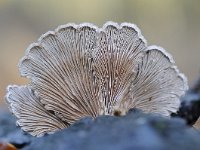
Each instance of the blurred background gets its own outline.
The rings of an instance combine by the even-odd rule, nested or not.
[[[65,24],[69,22],[73,22],[78,24],[82,22],[92,22],[100,27],[107,21],[111,20],[117,22],[129,22],[134,23],[141,29],[142,33],[147,40],[149,45],[155,44],[163,47],[172,54],[178,67],[188,78],[190,86],[199,74],[200,64],[200,8],[199,10],[200,0],[161,0],[91,0],[13,0],[0,0],[0,108],[7,108],[4,101],[7,85],[12,84],[22,85],[28,83],[28,80],[20,77],[17,65],[24,52],[28,45],[37,40],[41,35],[49,30],[54,30],[58,25]]]

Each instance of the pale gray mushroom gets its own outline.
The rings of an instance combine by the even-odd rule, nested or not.
[[[154,46],[147,46],[146,41],[141,34],[139,29],[135,25],[127,23],[118,24],[113,22],[107,22],[102,29],[88,23],[84,23],[79,25],[69,24],[58,27],[55,31],[48,32],[40,37],[37,43],[31,44],[19,64],[20,75],[31,79],[30,84],[25,86],[9,86],[6,98],[11,110],[18,119],[17,123],[24,130],[35,136],[40,136],[46,133],[51,133],[64,128],[85,116],[91,116],[94,118],[100,115],[124,115],[132,108],[138,108],[147,113],[157,113],[168,117],[172,112],[176,112],[180,103],[180,98],[188,88],[185,76],[178,71],[170,54],[160,47]]]

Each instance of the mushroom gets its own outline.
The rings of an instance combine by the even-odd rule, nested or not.
[[[23,130],[28,132],[34,136],[41,136],[47,133],[52,133],[56,131],[67,127],[71,124],[83,117],[90,116],[94,118],[100,115],[124,115],[132,108],[138,108],[147,113],[154,113],[166,116],[170,116],[170,114],[176,112],[180,104],[180,98],[188,88],[185,76],[179,72],[170,54],[166,52],[163,48],[156,46],[148,46],[144,38],[136,25],[128,23],[123,23],[119,25],[113,22],[107,22],[101,29],[89,23],[85,23],[78,25],[72,23],[60,26],[54,31],[48,32],[41,36],[37,42],[30,45],[26,51],[25,55],[21,60],[19,64],[20,75],[31,79],[30,84],[23,86],[12,85],[8,87],[6,99],[12,112],[17,118],[17,123]]]

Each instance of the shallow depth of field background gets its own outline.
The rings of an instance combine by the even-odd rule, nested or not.
[[[91,22],[101,27],[105,22],[111,20],[117,22],[128,22],[135,23],[141,30],[149,45],[155,44],[163,47],[172,54],[179,68],[188,78],[190,86],[199,74],[200,66],[200,10],[199,8],[200,4],[199,0],[148,0],[57,0],[0,0],[0,109],[7,108],[4,101],[4,97],[6,93],[6,89],[7,85],[12,84],[22,85],[28,83],[28,80],[20,77],[17,65],[24,52],[28,45],[37,40],[41,34],[54,29],[59,25],[71,22],[79,23],[84,22]]]

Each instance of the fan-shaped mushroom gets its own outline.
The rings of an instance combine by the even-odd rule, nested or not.
[[[147,46],[146,42],[139,30],[135,25],[127,23],[118,24],[111,22],[107,22],[102,29],[88,23],[77,25],[73,24],[69,24],[58,27],[55,31],[48,32],[40,37],[37,43],[31,44],[27,50],[25,55],[21,60],[19,64],[19,68],[21,75],[31,79],[30,84],[25,86],[9,86],[6,98],[10,105],[10,109],[18,119],[17,123],[24,130],[35,136],[40,136],[46,133],[52,132],[66,127],[84,116],[91,116],[94,118],[100,115],[104,115],[125,114],[131,108],[139,108],[146,112],[157,113],[168,117],[172,112],[176,112],[180,103],[180,98],[184,93],[187,88],[186,78],[178,71],[170,54],[160,47],[154,46]]]

